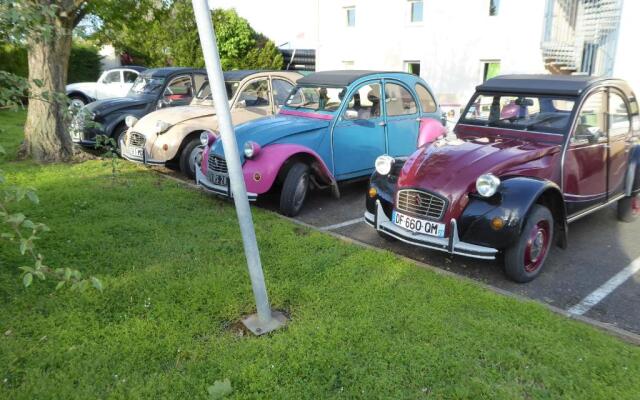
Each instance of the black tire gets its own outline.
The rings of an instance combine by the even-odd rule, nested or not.
[[[625,197],[619,200],[617,204],[617,217],[620,221],[629,223],[638,220],[640,217],[640,194],[636,194],[631,196]]]
[[[544,267],[544,263],[554,241],[554,222],[553,217],[549,209],[541,205],[535,204],[532,208],[527,217],[526,222],[519,237],[513,245],[505,250],[504,257],[504,266],[507,277],[516,282],[521,283],[526,283],[536,278],[540,273]]]
[[[192,139],[184,145],[180,154],[179,163],[179,167],[181,172],[186,176],[191,179],[195,179],[195,170],[198,166],[198,163],[202,156],[203,147],[198,136]],[[199,148],[199,155],[197,154]]]
[[[280,199],[280,213],[286,216],[293,217],[300,212],[309,189],[310,177],[309,166],[301,162],[297,162],[291,166],[287,173],[281,192]]]

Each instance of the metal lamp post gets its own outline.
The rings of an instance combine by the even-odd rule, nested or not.
[[[221,137],[228,169],[231,189],[243,241],[243,245],[257,308],[257,313],[246,317],[242,322],[250,331],[257,335],[262,335],[283,326],[286,322],[286,318],[282,313],[271,310],[269,302],[249,204],[230,112],[214,29],[212,22],[211,13],[206,0],[192,0],[193,7],[212,95],[218,118]]]

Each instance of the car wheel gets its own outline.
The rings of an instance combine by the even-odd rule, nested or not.
[[[86,105],[87,103],[86,99],[82,96],[76,95],[74,95],[69,97],[69,108],[73,110],[78,110]]]
[[[617,216],[620,221],[625,222],[633,222],[637,220],[640,216],[640,193],[632,196],[625,197],[618,201],[617,208]]]
[[[308,165],[301,163],[295,163],[289,170],[286,176],[282,189],[280,199],[280,212],[284,215],[292,217],[296,216],[300,212],[309,189],[310,178]]]
[[[199,137],[192,139],[184,146],[180,155],[179,166],[182,173],[191,179],[195,179],[196,168],[199,166],[202,158],[203,149],[204,149],[200,141]]]
[[[541,205],[536,204],[532,208],[518,240],[510,247],[505,251],[504,258],[506,275],[515,282],[524,283],[528,282],[536,278],[540,274],[554,238],[554,222],[553,217],[549,209]]]

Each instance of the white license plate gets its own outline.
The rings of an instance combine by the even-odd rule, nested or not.
[[[131,156],[138,157],[142,158],[144,149],[143,148],[131,147],[128,150],[128,152]]]
[[[227,186],[227,179],[228,179],[227,175],[218,174],[214,173],[210,173],[208,174],[208,178],[212,184],[219,186]]]
[[[409,216],[394,210],[392,213],[392,222],[396,225],[413,232],[439,237],[444,237],[445,233],[445,224],[430,221]]]

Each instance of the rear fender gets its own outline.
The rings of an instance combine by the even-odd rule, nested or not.
[[[426,145],[432,143],[440,137],[445,136],[447,131],[440,121],[430,118],[421,118],[420,121],[419,127],[418,144],[418,148]]]
[[[276,144],[263,147],[254,159],[246,159],[243,168],[243,172],[246,185],[249,192],[260,194],[266,193],[273,185],[282,169],[289,160],[295,157],[302,157],[308,160],[315,176],[323,182],[337,190],[336,180],[320,156],[314,151],[304,146],[292,144]]]
[[[483,198],[477,195],[470,196],[469,202],[460,218],[459,224],[461,241],[502,249],[508,248],[519,238],[529,212],[534,204],[541,204],[549,208],[553,215],[556,226],[556,239],[561,247],[566,247],[567,235],[566,208],[559,187],[552,181],[520,177],[515,177],[502,181],[498,193],[490,198]],[[503,228],[495,231],[491,226],[491,221],[495,218],[501,218],[504,222]]]

